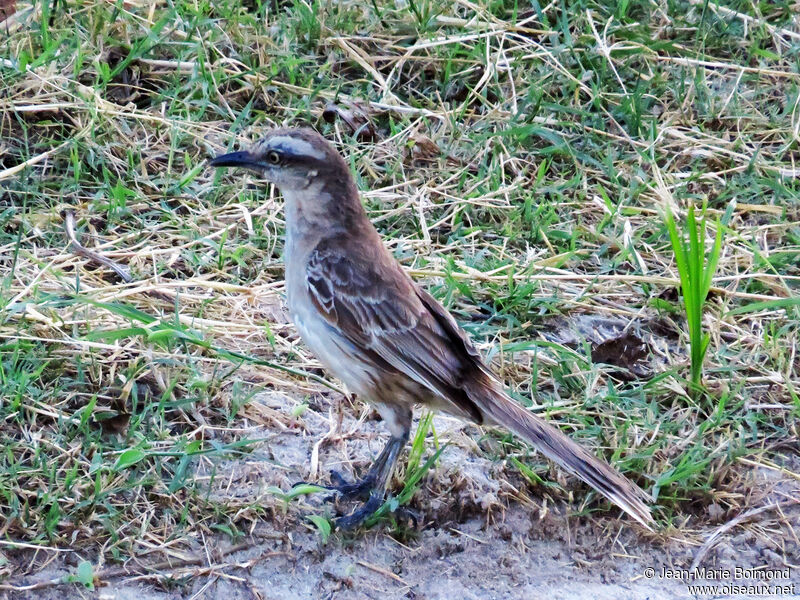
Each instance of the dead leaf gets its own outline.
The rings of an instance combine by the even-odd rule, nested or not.
[[[369,116],[368,111],[359,105],[355,104],[344,106],[335,102],[330,102],[325,107],[322,113],[322,118],[329,123],[333,123],[338,116],[350,129],[358,141],[365,142],[373,142],[377,140],[378,136]]]
[[[629,330],[616,337],[608,339],[598,344],[593,346],[591,354],[593,363],[604,363],[619,367],[627,371],[635,377],[648,377],[651,373],[647,364],[648,356],[648,345],[634,333]]]
[[[448,165],[455,167],[462,167],[466,166],[471,172],[477,171],[477,166],[472,163],[468,163],[451,154],[445,154],[435,141],[429,137],[425,135],[417,133],[413,133],[410,138],[411,142],[410,147],[410,151],[412,160],[421,162],[430,163],[435,161],[444,155]]]
[[[0,0],[0,22],[2,22],[11,16],[16,13],[16,0]]]

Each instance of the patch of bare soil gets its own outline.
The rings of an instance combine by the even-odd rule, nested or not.
[[[0,592],[0,599],[61,600],[91,598],[126,600],[209,599],[328,599],[332,600],[405,598],[418,600],[572,598],[660,600],[710,596],[691,593],[687,584],[703,582],[662,576],[664,570],[689,569],[701,545],[716,529],[721,531],[699,566],[717,569],[753,568],[778,570],[772,582],[741,580],[706,581],[712,584],[794,584],[794,593],[800,592],[800,526],[800,507],[786,500],[800,497],[795,463],[784,472],[753,471],[764,494],[760,505],[778,504],[731,525],[730,518],[702,529],[688,521],[685,530],[653,535],[607,511],[590,517],[570,515],[563,503],[553,502],[544,487],[533,488],[513,468],[479,450],[480,431],[444,416],[434,419],[440,442],[449,444],[411,503],[420,516],[420,530],[401,539],[392,536],[387,525],[359,535],[333,535],[325,544],[305,517],[309,514],[333,514],[338,508],[322,501],[324,493],[285,504],[267,490],[271,485],[287,490],[298,480],[327,480],[327,470],[335,468],[349,475],[364,470],[386,439],[381,423],[365,411],[357,421],[351,408],[330,409],[321,398],[297,417],[299,401],[276,393],[259,395],[244,411],[252,436],[269,438],[254,453],[241,460],[198,467],[196,477],[208,478],[211,497],[240,503],[244,512],[254,505],[271,507],[244,539],[196,537],[191,548],[175,548],[154,559],[102,567],[98,589],[91,592],[73,584],[25,590],[21,587],[54,580],[74,571],[79,558],[72,554],[27,553],[11,556],[19,574],[10,579],[18,590]],[[574,495],[578,503],[586,494],[582,486]],[[715,597],[749,597],[745,594],[720,594]],[[83,552],[79,559],[94,559]],[[772,597],[793,597],[790,592]]]

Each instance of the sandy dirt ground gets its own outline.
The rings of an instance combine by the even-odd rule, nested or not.
[[[399,538],[385,525],[351,536],[332,535],[326,544],[305,516],[309,514],[331,514],[351,508],[323,503],[322,493],[286,504],[267,491],[273,485],[285,490],[300,479],[325,479],[331,467],[350,475],[365,468],[386,439],[380,422],[365,411],[358,422],[356,408],[330,409],[326,402],[312,402],[300,417],[290,417],[300,402],[275,393],[259,395],[246,409],[245,420],[268,439],[243,460],[217,463],[211,491],[213,497],[272,506],[242,539],[199,536],[171,552],[154,554],[154,558],[124,565],[98,565],[116,571],[91,592],[75,584],[0,592],[0,599],[62,600],[85,598],[129,600],[208,599],[321,599],[506,600],[539,598],[660,599],[721,597],[744,598],[749,594],[693,594],[687,585],[700,582],[662,577],[662,569],[688,569],[702,541],[725,524],[685,524],[699,535],[687,536],[677,532],[651,535],[614,511],[575,516],[587,491],[570,477],[551,471],[575,493],[571,508],[552,500],[543,486],[533,487],[507,462],[490,459],[486,444],[495,443],[477,428],[439,415],[434,422],[440,442],[448,444],[411,503],[421,520],[416,532]],[[747,567],[780,569],[780,573],[769,582],[730,578],[707,583],[787,585],[772,597],[800,597],[800,568],[798,559],[800,511],[796,505],[784,506],[776,516],[770,508],[722,532],[717,543],[707,553],[700,566],[717,569]],[[19,572],[10,581],[19,587],[58,579],[74,570],[78,560],[97,561],[97,555],[85,550],[77,553],[25,553],[10,556]],[[768,505],[771,497],[798,497],[798,481],[764,472],[752,474],[763,479],[763,505]],[[295,427],[269,427],[276,415],[284,415]],[[195,476],[209,478],[211,465],[202,463]]]

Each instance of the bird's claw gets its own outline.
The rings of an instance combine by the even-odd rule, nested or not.
[[[397,521],[402,523],[404,525],[409,525],[410,523],[409,529],[418,530],[421,522],[421,516],[417,511],[405,506],[398,506],[392,513]]]
[[[315,483],[303,480],[300,480],[291,485],[291,489],[294,489],[301,486],[305,485],[319,487],[324,487],[326,486],[321,486],[317,483]]]
[[[331,469],[330,474],[331,486],[337,488],[349,486],[353,485],[353,483],[348,481],[339,471]]]

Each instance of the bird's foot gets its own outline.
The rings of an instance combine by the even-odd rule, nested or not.
[[[364,504],[349,515],[343,516],[334,520],[334,524],[336,528],[342,531],[351,531],[359,527],[380,509],[384,501],[385,493],[378,490],[373,490],[368,499]],[[399,525],[411,530],[418,530],[420,525],[420,516],[416,511],[404,506],[398,506],[391,512]]]
[[[322,500],[326,502],[332,502],[340,498],[347,500],[367,499],[362,505],[350,514],[334,519],[335,528],[344,531],[351,531],[357,529],[381,507],[386,495],[386,491],[375,488],[375,477],[369,474],[359,481],[349,482],[337,471],[331,470],[331,484],[327,486],[316,484],[310,484],[335,492]],[[398,521],[413,529],[418,529],[420,521],[418,513],[407,507],[398,506],[392,512]],[[308,483],[300,480],[293,487]]]
[[[325,498],[325,502],[331,502],[340,497],[346,500],[357,499],[365,499],[370,498],[375,489],[376,479],[375,474],[369,473],[361,480],[354,482],[349,482],[337,470],[332,470],[330,474],[331,484],[325,487],[335,493]]]
[[[345,531],[352,531],[360,526],[380,508],[383,503],[385,492],[377,490],[372,490],[366,502],[352,513],[334,520],[335,527],[340,530]]]
[[[319,483],[301,480],[296,482],[292,485],[292,489],[305,485],[312,486],[333,492],[322,500],[325,502],[332,502],[338,498],[347,500],[358,499],[367,499],[375,487],[375,476],[371,474],[356,482],[349,482],[339,471],[332,470],[330,476],[331,481],[330,485],[326,485]]]

